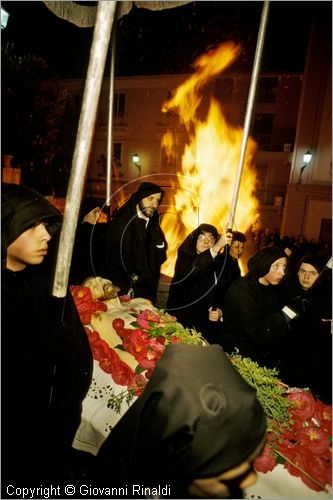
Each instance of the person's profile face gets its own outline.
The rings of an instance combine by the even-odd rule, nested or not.
[[[139,202],[139,208],[140,210],[145,216],[151,218],[154,213],[157,209],[161,200],[162,196],[162,194],[160,193],[156,193],[144,198]]]
[[[243,253],[244,249],[244,243],[237,240],[236,240],[231,243],[231,244],[229,252],[232,257],[237,259],[241,257]]]
[[[46,228],[47,224],[44,222],[39,222],[25,231],[13,242],[8,246],[7,250],[6,267],[13,271],[19,271],[23,269],[28,265],[36,265],[41,263],[44,259],[48,251],[48,242],[50,241],[51,237]]]
[[[264,438],[247,460],[236,466],[215,476],[203,478],[194,479],[188,489],[189,494],[195,498],[239,498],[237,499],[243,498],[243,491],[257,482],[257,474],[254,469],[253,466],[254,461],[261,452],[264,445],[265,439]]]
[[[269,272],[264,276],[260,278],[259,277],[260,284],[261,283],[266,286],[269,285],[276,285],[280,283],[283,278],[285,274],[287,264],[287,260],[286,257],[281,257],[275,261],[271,264]]]

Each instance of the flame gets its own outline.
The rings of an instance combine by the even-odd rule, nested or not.
[[[163,105],[162,112],[177,112],[180,123],[186,128],[187,140],[182,156],[181,171],[177,171],[177,184],[171,198],[169,207],[162,220],[162,227],[168,242],[168,252],[167,261],[162,265],[161,273],[172,277],[178,248],[187,235],[201,223],[209,223],[215,225],[220,232],[224,231],[229,218],[231,201],[233,196],[240,154],[243,132],[243,128],[229,125],[224,116],[220,103],[210,96],[207,108],[206,117],[202,118],[202,105],[204,101],[204,88],[207,83],[234,61],[240,52],[240,47],[229,42],[199,57],[194,64],[196,72],[180,86],[176,90],[173,97]],[[234,222],[234,229],[245,232],[255,220],[258,210],[258,202],[253,193],[256,183],[256,175],[253,162],[253,157],[256,150],[256,144],[249,136],[247,144]],[[168,130],[161,140],[166,155],[173,155],[177,144],[177,138],[173,130]]]

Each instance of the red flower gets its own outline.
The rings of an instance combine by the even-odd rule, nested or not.
[[[133,385],[132,384],[129,388],[130,390],[134,390],[134,395],[136,396],[140,396],[142,393],[147,383],[147,381],[145,377],[141,374],[136,374],[135,377]]]
[[[140,326],[146,330],[150,330],[151,326],[150,327],[150,322],[159,323],[160,321],[160,317],[148,309],[146,309],[140,313],[137,318],[137,322]]]
[[[107,311],[107,306],[103,302],[93,299],[91,291],[89,287],[71,286],[70,289],[77,309],[82,323],[86,324],[90,323],[93,312],[94,313],[97,311]]]
[[[323,454],[329,447],[328,433],[326,431],[316,427],[306,427],[301,430],[297,432],[297,438],[301,445],[305,447],[314,454],[319,455]]]
[[[128,295],[121,295],[123,296],[118,296],[119,299],[121,303],[125,303],[131,301],[132,299],[132,297]]]
[[[296,406],[292,406],[289,411],[292,417],[296,419],[298,418],[304,421],[308,420],[314,415],[316,401],[310,392],[306,391],[302,391],[300,392],[295,392],[288,394],[288,399],[293,402]]]
[[[325,404],[318,400],[315,407],[314,415],[313,415],[317,422],[319,423],[320,427],[331,433],[332,431],[332,406],[328,405]]]
[[[266,473],[273,470],[277,463],[276,459],[273,454],[272,450],[270,446],[266,444],[261,455],[257,457],[255,461],[254,462],[254,467],[256,471]]]
[[[116,352],[112,350],[114,354],[114,364],[111,373],[113,378],[116,383],[120,385],[129,386],[133,384],[135,379],[135,375],[132,369],[125,362],[121,360]]]

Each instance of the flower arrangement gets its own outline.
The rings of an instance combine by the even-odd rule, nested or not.
[[[112,321],[112,328],[121,340],[118,345],[110,346],[91,325],[93,315],[102,313],[107,311],[107,304],[93,298],[90,287],[71,286],[71,291],[81,320],[85,327],[94,358],[105,372],[110,374],[116,384],[127,387],[116,395],[111,388],[108,407],[120,414],[122,402],[126,401],[129,405],[134,396],[140,396],[157,362],[162,355],[167,345],[171,343],[182,342],[193,344],[204,344],[204,339],[196,330],[183,327],[175,318],[164,311],[153,307],[137,311],[134,307],[131,313],[133,320],[126,328],[124,319],[120,317],[114,317]],[[135,371],[125,362],[121,359],[116,349],[130,354],[136,361]],[[126,303],[130,302],[126,296],[123,301],[119,296],[120,302]]]
[[[278,463],[282,464],[291,475],[298,476],[307,486],[316,491],[326,491],[326,486],[332,484],[331,432],[332,420],[332,408],[318,400],[306,389],[291,389],[279,379],[277,370],[260,366],[250,358],[242,357],[237,351],[227,355],[230,361],[248,383],[256,389],[258,398],[261,403],[268,418],[268,431],[266,443],[262,453],[255,461],[255,470],[265,473],[273,470]],[[201,334],[195,330],[183,327],[173,316],[152,306],[134,306],[134,301],[125,296],[115,299],[119,305],[117,314],[112,314],[109,327],[116,333],[116,343],[112,344],[103,339],[97,327],[93,329],[94,317],[107,313],[108,307],[107,303],[94,299],[88,287],[72,286],[71,291],[82,322],[85,327],[94,357],[103,371],[110,374],[115,383],[125,388],[116,394],[111,387],[107,407],[120,415],[123,401],[130,405],[134,398],[142,393],[150,377],[155,366],[169,343],[184,342],[198,345],[206,343]],[[120,357],[122,351],[134,361],[130,366]],[[122,306],[126,312],[126,323],[122,315]]]
[[[327,491],[327,485],[332,485],[332,455],[331,451],[332,431],[332,407],[316,400],[308,390],[291,390],[285,397],[293,404],[288,408],[289,417],[284,426],[275,421],[270,422],[267,442],[261,455],[255,461],[256,470],[264,473],[273,470],[277,463],[282,463],[291,475],[298,476],[307,486],[316,491]]]
[[[237,351],[227,356],[245,380],[257,390],[257,396],[263,407],[268,419],[268,431],[267,440],[262,453],[256,460],[254,464],[256,470],[265,473],[273,470],[278,463],[283,464],[290,474],[299,477],[307,486],[316,491],[327,491],[325,486],[332,485],[332,455],[331,451],[332,433],[332,407],[316,400],[307,389],[291,389],[279,380],[277,370],[259,366],[256,362],[248,358],[240,356]]]

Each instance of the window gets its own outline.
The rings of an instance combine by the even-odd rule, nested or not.
[[[224,102],[230,102],[232,101],[233,79],[231,78],[226,78],[222,79],[220,78],[215,80],[215,87],[214,91],[215,95],[216,98],[223,103]]]
[[[268,171],[268,164],[264,163],[257,163],[256,168],[257,177],[256,188],[256,195],[260,203],[265,204],[266,202],[267,193]]]
[[[274,118],[274,114],[268,113],[257,113],[254,118],[253,132],[254,140],[258,143],[260,150],[270,150],[271,146],[271,142],[273,127]]]
[[[122,158],[122,143],[114,143],[113,146],[112,168],[112,177],[114,180],[118,180],[125,175],[122,170],[121,156]]]
[[[113,158],[114,158],[120,162],[121,162],[122,150],[122,143],[114,143],[113,146]]]
[[[126,93],[115,93],[114,97],[113,112],[115,118],[123,118],[125,114]]]
[[[270,113],[258,113],[255,115],[254,126],[254,134],[271,134],[273,130],[273,128],[274,114]]]
[[[276,99],[278,84],[278,77],[263,77],[259,79],[258,94],[258,100],[257,98],[258,103],[275,103]]]

